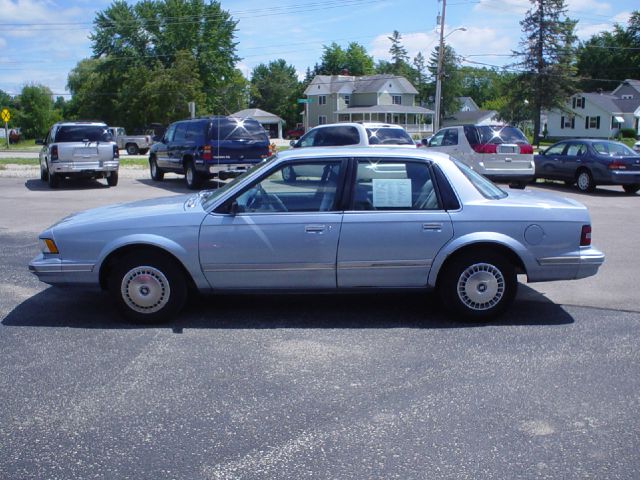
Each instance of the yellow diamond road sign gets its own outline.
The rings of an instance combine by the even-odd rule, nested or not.
[[[7,123],[10,119],[10,114],[9,110],[5,108],[0,112],[0,116],[3,122]]]

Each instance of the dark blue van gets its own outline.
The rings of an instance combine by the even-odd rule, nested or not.
[[[270,144],[266,131],[256,120],[249,118],[240,118],[228,116],[212,116],[173,122],[167,129],[162,139],[151,147],[149,161],[151,176],[154,181],[162,181],[165,172],[184,174],[187,185],[190,189],[199,189],[205,179],[217,177],[223,180],[236,176],[270,155]]]

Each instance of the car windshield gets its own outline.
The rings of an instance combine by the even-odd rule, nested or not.
[[[366,128],[371,146],[377,144],[402,145],[413,145],[414,143],[412,139],[405,130],[398,128]]]
[[[528,141],[524,134],[517,128],[509,126],[498,127],[494,126],[480,126],[476,127],[479,138],[479,143],[484,144],[490,143],[491,144],[500,144],[504,143],[513,144],[528,144]]]
[[[202,204],[204,210],[209,210],[213,204],[221,195],[234,186],[239,183],[245,178],[256,170],[265,166],[275,160],[277,156],[274,155],[270,157],[256,164],[255,164],[243,173],[224,185],[216,189],[207,190],[200,192],[200,197]]]
[[[57,130],[55,142],[106,142],[113,141],[113,137],[106,126],[92,125],[63,125]]]
[[[622,143],[614,142],[600,141],[602,142],[595,142],[592,144],[595,151],[600,154],[604,155],[615,156],[637,156],[637,153],[632,150]]]
[[[473,170],[465,164],[457,160],[451,159],[454,163],[461,171],[470,182],[485,198],[492,199],[501,199],[507,197],[508,195],[505,191],[501,189],[485,177]]]

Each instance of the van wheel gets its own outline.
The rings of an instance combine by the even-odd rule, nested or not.
[[[475,251],[461,254],[446,265],[437,286],[443,306],[451,315],[472,321],[486,321],[503,313],[514,300],[517,290],[517,278],[514,266],[502,256],[488,251]]]
[[[118,171],[112,171],[107,178],[107,183],[109,187],[113,187],[117,186],[119,177],[119,175]]]
[[[60,176],[57,174],[53,172],[48,172],[48,184],[50,188],[55,189],[59,187],[60,181]]]
[[[150,172],[151,178],[155,181],[162,181],[164,178],[164,171],[163,171],[158,167],[156,158],[152,157],[149,162],[150,168]]]
[[[126,146],[126,150],[129,155],[136,155],[139,153],[139,149],[137,145],[135,144],[127,144]]]
[[[188,188],[194,190],[200,188],[202,183],[202,179],[199,174],[196,170],[194,165],[192,161],[189,161],[185,166],[185,180]]]
[[[138,323],[156,323],[166,321],[179,313],[187,300],[187,285],[185,277],[179,265],[172,258],[158,253],[137,251],[131,253],[119,261],[109,276],[108,285],[110,293],[121,313],[129,320]]]
[[[587,169],[583,169],[577,172],[576,180],[576,184],[579,191],[586,193],[594,191],[596,186],[593,180],[591,173]]]

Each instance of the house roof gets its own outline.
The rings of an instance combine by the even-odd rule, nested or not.
[[[588,100],[606,111],[610,113],[634,113],[640,105],[640,95],[631,99],[622,99],[615,95],[607,93],[584,93],[583,96]]]
[[[476,111],[461,111],[454,114],[444,119],[443,124],[447,126],[449,125],[470,124],[477,124],[490,118],[498,114],[493,110],[478,110]]]
[[[631,87],[640,93],[640,80],[630,79],[626,79],[611,93],[616,94],[617,90],[624,86],[629,86]]]
[[[256,120],[260,123],[266,124],[285,123],[283,119],[276,115],[266,111],[259,109],[245,109],[232,114],[231,116],[235,117],[244,118],[252,118]]]
[[[457,97],[457,99],[461,104],[467,103],[472,106],[477,110],[479,110],[479,107],[473,99],[472,97],[464,96],[460,97]]]
[[[336,75],[316,75],[305,91],[305,95],[316,93],[312,86],[325,85],[330,93],[339,93],[347,84],[351,87],[353,93],[374,93],[380,91],[389,80],[395,80],[401,89],[398,93],[417,94],[418,92],[412,84],[405,78],[400,76],[389,74],[377,74],[379,75],[362,76],[358,77],[354,76]]]
[[[395,105],[373,105],[375,106],[361,107],[350,107],[346,109],[336,111],[335,113],[344,114],[385,113],[400,114],[434,114],[434,111],[426,108],[417,106]]]

